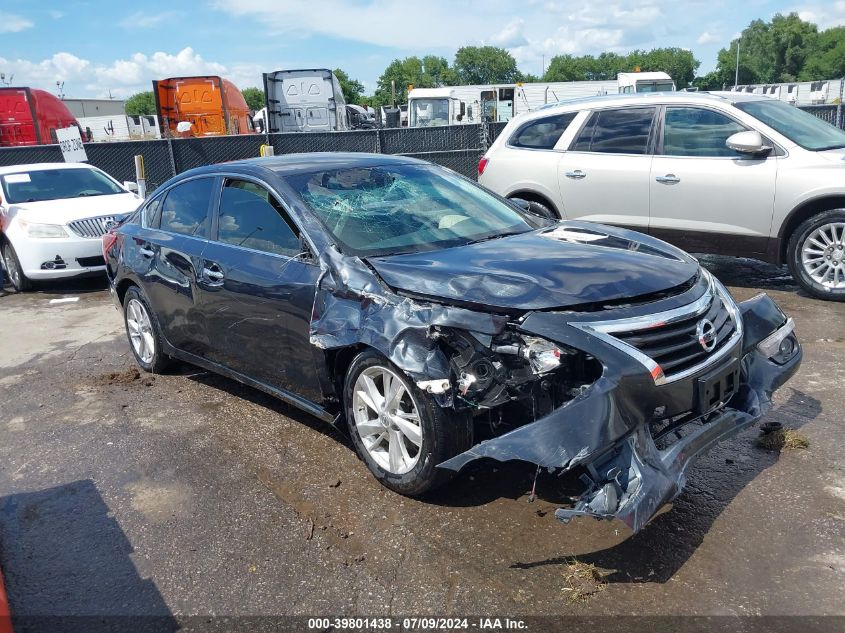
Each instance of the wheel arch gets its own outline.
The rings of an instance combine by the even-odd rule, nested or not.
[[[122,305],[126,294],[130,287],[134,286],[140,288],[139,284],[130,278],[125,278],[120,280],[116,286],[115,289],[116,294],[121,305]]]
[[[506,198],[511,199],[517,198],[539,203],[550,209],[558,218],[562,218],[562,215],[556,205],[546,196],[531,190],[519,189],[508,194]]]
[[[817,214],[822,212],[845,207],[845,196],[827,195],[803,202],[789,213],[781,226],[778,236],[779,249],[777,255],[779,264],[787,261],[787,249],[790,238],[795,231],[804,221]]]

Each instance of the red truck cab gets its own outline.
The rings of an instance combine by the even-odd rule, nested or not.
[[[83,141],[89,140],[67,107],[60,99],[46,91],[27,87],[1,87],[0,92],[0,147],[52,144],[57,142],[55,130],[74,126],[78,127]]]

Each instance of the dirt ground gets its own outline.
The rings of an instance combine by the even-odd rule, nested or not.
[[[692,467],[684,493],[635,537],[622,524],[581,519],[563,526],[552,516],[566,484],[555,477],[540,476],[537,501],[527,502],[534,469],[520,464],[475,463],[444,490],[421,500],[406,499],[381,487],[354,454],[349,441],[318,420],[237,383],[182,364],[160,377],[137,372],[129,351],[121,320],[101,282],[76,282],[0,298],[0,554],[12,611],[18,616],[77,615],[157,615],[170,622],[160,630],[177,630],[188,616],[334,615],[594,615],[845,616],[845,460],[843,456],[845,393],[845,304],[826,303],[801,295],[784,270],[745,260],[706,257],[703,261],[743,300],[765,289],[794,320],[806,354],[799,374],[776,395],[776,407],[766,418],[803,433],[810,446],[782,451],[758,448],[755,428],[718,447]],[[842,619],[814,619],[816,630],[842,630]],[[80,297],[75,303],[49,303],[61,297]]]

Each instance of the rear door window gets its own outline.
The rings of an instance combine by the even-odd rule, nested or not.
[[[302,248],[296,233],[287,219],[287,214],[273,195],[265,188],[259,184],[244,180],[228,179],[225,183],[221,196],[218,215],[218,241],[229,244],[273,254],[293,257],[300,253]]]
[[[550,150],[554,148],[563,133],[576,116],[577,112],[572,112],[544,118],[530,122],[521,127],[511,138],[510,145],[514,147],[533,149],[545,149]]]
[[[649,142],[656,111],[655,107],[638,107],[596,111],[591,115],[586,124],[578,134],[572,146],[572,150],[590,152],[626,154],[646,154],[649,150]]]
[[[175,186],[169,190],[161,206],[160,215],[160,229],[166,231],[198,237],[208,237],[208,212],[213,190],[214,178],[198,178]]]

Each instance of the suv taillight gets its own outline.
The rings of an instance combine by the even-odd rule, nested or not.
[[[489,161],[489,159],[485,156],[480,159],[477,170],[478,170],[478,175],[481,176],[484,172]]]

